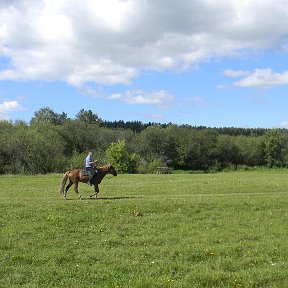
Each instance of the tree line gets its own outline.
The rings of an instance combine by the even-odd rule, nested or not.
[[[153,173],[158,166],[168,166],[175,170],[204,171],[220,171],[226,169],[233,169],[255,167],[288,167],[288,134],[286,129],[240,128],[229,127],[219,128],[214,128],[199,126],[168,124],[116,121],[112,122],[103,120],[90,110],[80,110],[73,120],[68,118],[66,113],[55,113],[50,107],[44,107],[34,113],[34,117],[27,123],[23,121],[0,121],[0,174],[27,174],[63,172],[72,168],[83,167],[87,151],[93,149],[99,166],[109,162],[116,166],[120,173]]]

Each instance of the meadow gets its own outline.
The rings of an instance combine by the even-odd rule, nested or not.
[[[58,191],[62,177],[60,174],[29,176],[0,176],[0,287],[124,287],[145,287],[149,288],[170,287],[288,287],[288,170],[268,170],[266,171],[247,171],[206,174],[130,175],[107,176],[100,186],[99,200],[90,200],[89,195],[93,188],[85,184],[80,184],[79,190],[84,200],[79,200],[71,188],[68,193],[69,200],[64,200]]]

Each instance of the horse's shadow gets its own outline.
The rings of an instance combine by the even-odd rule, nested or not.
[[[130,196],[114,196],[112,197],[99,197],[98,200],[118,200],[129,199],[133,199],[138,198],[140,197]]]
[[[132,196],[113,196],[111,197],[99,197],[96,199],[95,198],[91,197],[82,197],[81,200],[91,200],[95,201],[95,199],[96,201],[103,200],[109,200],[113,201],[129,199],[135,199],[140,197]],[[80,199],[74,198],[69,198],[66,200],[78,200]]]

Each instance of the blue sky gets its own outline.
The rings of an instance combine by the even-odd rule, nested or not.
[[[185,124],[215,127],[288,128],[288,69],[287,65],[288,47],[288,4],[286,0],[204,0],[181,0],[177,1],[157,0],[23,0],[0,1],[0,119],[14,121],[19,119],[29,122],[36,111],[44,107],[49,107],[58,113],[66,112],[71,119],[82,109],[91,110],[104,120],[117,120]]]

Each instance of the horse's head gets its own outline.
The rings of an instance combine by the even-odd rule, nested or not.
[[[112,164],[109,164],[109,167],[108,172],[112,174],[113,176],[117,176],[117,172],[115,168],[114,168]]]

